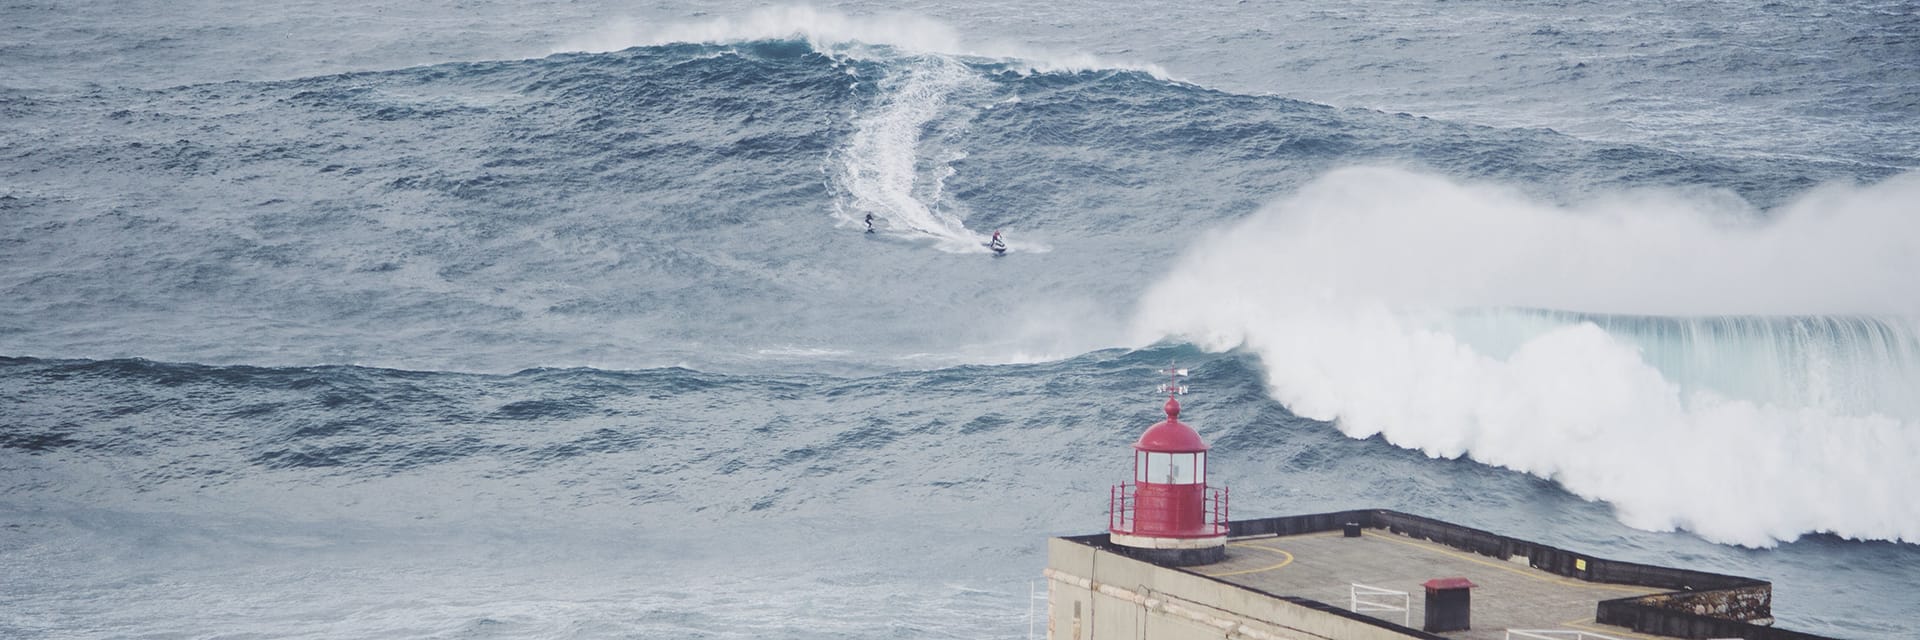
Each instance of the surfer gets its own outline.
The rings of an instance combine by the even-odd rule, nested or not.
[[[867,213],[864,220],[866,228],[865,233],[871,234],[875,232],[874,227],[874,222],[875,216],[871,213]]]
[[[996,255],[1004,255],[1007,250],[1007,246],[1001,236],[1001,230],[996,230],[993,234],[992,238],[988,246]]]

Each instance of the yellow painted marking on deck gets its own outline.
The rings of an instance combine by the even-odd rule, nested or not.
[[[1659,592],[1648,588],[1581,581],[1577,580],[1539,575],[1533,569],[1525,570],[1510,566],[1503,562],[1495,562],[1483,559],[1476,554],[1471,554],[1433,547],[1410,540],[1400,540],[1398,534],[1377,534],[1363,531],[1363,535],[1432,552],[1453,556],[1460,559],[1543,581],[1574,587],[1611,590],[1635,593]]]
[[[1285,559],[1276,564],[1257,568],[1217,573],[1204,573],[1200,574],[1212,577],[1219,577],[1239,575],[1274,570],[1284,567],[1293,562],[1295,558],[1291,553],[1284,550],[1271,548],[1248,542],[1229,543],[1229,546],[1254,549],[1283,555]]]

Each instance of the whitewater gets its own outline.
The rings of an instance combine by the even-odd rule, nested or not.
[[[1920,17],[1905,3],[1669,6],[1658,3],[1146,4],[1123,16],[1090,2],[750,7],[731,3],[283,4],[270,10],[157,3],[8,3],[0,58],[0,546],[0,634],[9,637],[1022,637],[1046,536],[1097,531],[1132,438],[1156,419],[1155,371],[1173,361],[1194,371],[1185,415],[1209,441],[1240,518],[1383,506],[1617,558],[1772,579],[1780,626],[1841,637],[1910,638],[1920,555],[1920,283]],[[999,229],[1013,250],[997,259],[983,245]]]

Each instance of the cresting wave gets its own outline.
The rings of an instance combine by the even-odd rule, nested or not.
[[[1610,502],[1624,523],[1648,530],[1686,529],[1718,542],[1764,547],[1814,531],[1861,539],[1920,542],[1920,506],[1900,489],[1920,485],[1920,417],[1910,393],[1920,386],[1920,295],[1910,274],[1920,272],[1920,177],[1909,173],[1871,186],[1825,186],[1767,213],[1720,194],[1636,192],[1575,206],[1544,205],[1502,189],[1384,167],[1335,171],[1255,215],[1198,241],[1176,269],[1143,297],[1135,324],[1138,340],[1181,335],[1211,349],[1247,348],[1262,357],[1271,393],[1298,415],[1332,421],[1356,439],[1373,436],[1438,457],[1460,456],[1549,478],[1583,497]]]
[[[1063,54],[996,42],[971,44],[954,29],[938,21],[903,13],[877,17],[858,17],[801,6],[759,8],[739,20],[723,17],[706,22],[649,26],[621,20],[597,33],[556,46],[554,52],[602,52],[634,47],[687,43],[729,45],[799,40],[815,51],[840,58],[886,61],[877,78],[860,77],[859,69],[847,67],[848,74],[879,85],[881,96],[857,120],[852,138],[838,154],[833,173],[844,198],[835,202],[835,217],[840,227],[859,228],[869,215],[878,218],[876,229],[890,235],[928,241],[937,249],[950,253],[984,253],[989,232],[967,228],[965,205],[942,198],[946,178],[954,174],[952,162],[966,158],[963,141],[968,116],[999,101],[984,77],[963,58],[994,58],[996,68],[1032,73],[1130,70],[1168,79],[1158,66],[1109,61],[1085,54]],[[1007,243],[1017,252],[1044,252],[1052,249],[1046,242],[1022,239]]]
[[[607,52],[633,47],[681,43],[726,44],[801,38],[818,51],[860,56],[868,47],[877,46],[913,53],[957,55],[1021,62],[1027,72],[1051,72],[1097,70],[1125,70],[1145,72],[1166,80],[1170,76],[1157,65],[1108,60],[1088,54],[1050,51],[1004,41],[970,39],[943,22],[902,12],[875,16],[850,16],[839,12],[798,5],[759,8],[737,19],[726,17],[691,23],[647,24],[629,19],[616,20],[598,31],[558,43],[551,52]]]

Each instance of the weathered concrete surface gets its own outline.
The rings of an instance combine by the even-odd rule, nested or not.
[[[1166,640],[1240,639],[1255,640],[1387,640],[1428,639],[1437,637],[1416,632],[1409,634],[1395,628],[1318,609],[1175,568],[1161,567],[1112,552],[1057,538],[1049,541],[1049,582],[1048,637],[1055,640],[1135,640],[1144,637]]]
[[[1237,540],[1230,545],[1226,562],[1188,569],[1163,567],[1065,539],[1049,540],[1049,583],[1048,638],[1055,640],[1133,640],[1142,637],[1170,640],[1245,638],[1255,640],[1406,640],[1410,638],[1502,639],[1506,629],[1561,629],[1595,631],[1622,638],[1645,638],[1623,628],[1598,625],[1592,619],[1598,600],[1653,594],[1657,589],[1583,582],[1530,568],[1521,561],[1503,561],[1377,530],[1369,530],[1360,538],[1343,538],[1339,532]],[[1417,631],[1424,618],[1424,581],[1445,577],[1467,577],[1479,586],[1473,591],[1472,630],[1434,634]],[[1370,613],[1385,624],[1369,622],[1288,596],[1300,596],[1346,610],[1352,582],[1410,593],[1410,611]]]
[[[1302,596],[1347,608],[1353,583],[1409,593],[1410,612],[1373,612],[1369,614],[1398,624],[1405,618],[1414,629],[1420,627],[1425,615],[1423,583],[1433,578],[1465,577],[1479,586],[1472,590],[1472,630],[1438,634],[1448,638],[1500,640],[1506,629],[1572,629],[1593,631],[1624,638],[1637,637],[1627,629],[1596,624],[1592,618],[1600,600],[1647,595],[1662,591],[1654,588],[1584,582],[1528,567],[1523,558],[1505,561],[1370,528],[1357,538],[1345,538],[1339,531],[1292,536],[1245,539],[1230,544],[1228,562],[1191,569],[1195,572],[1270,593]]]

